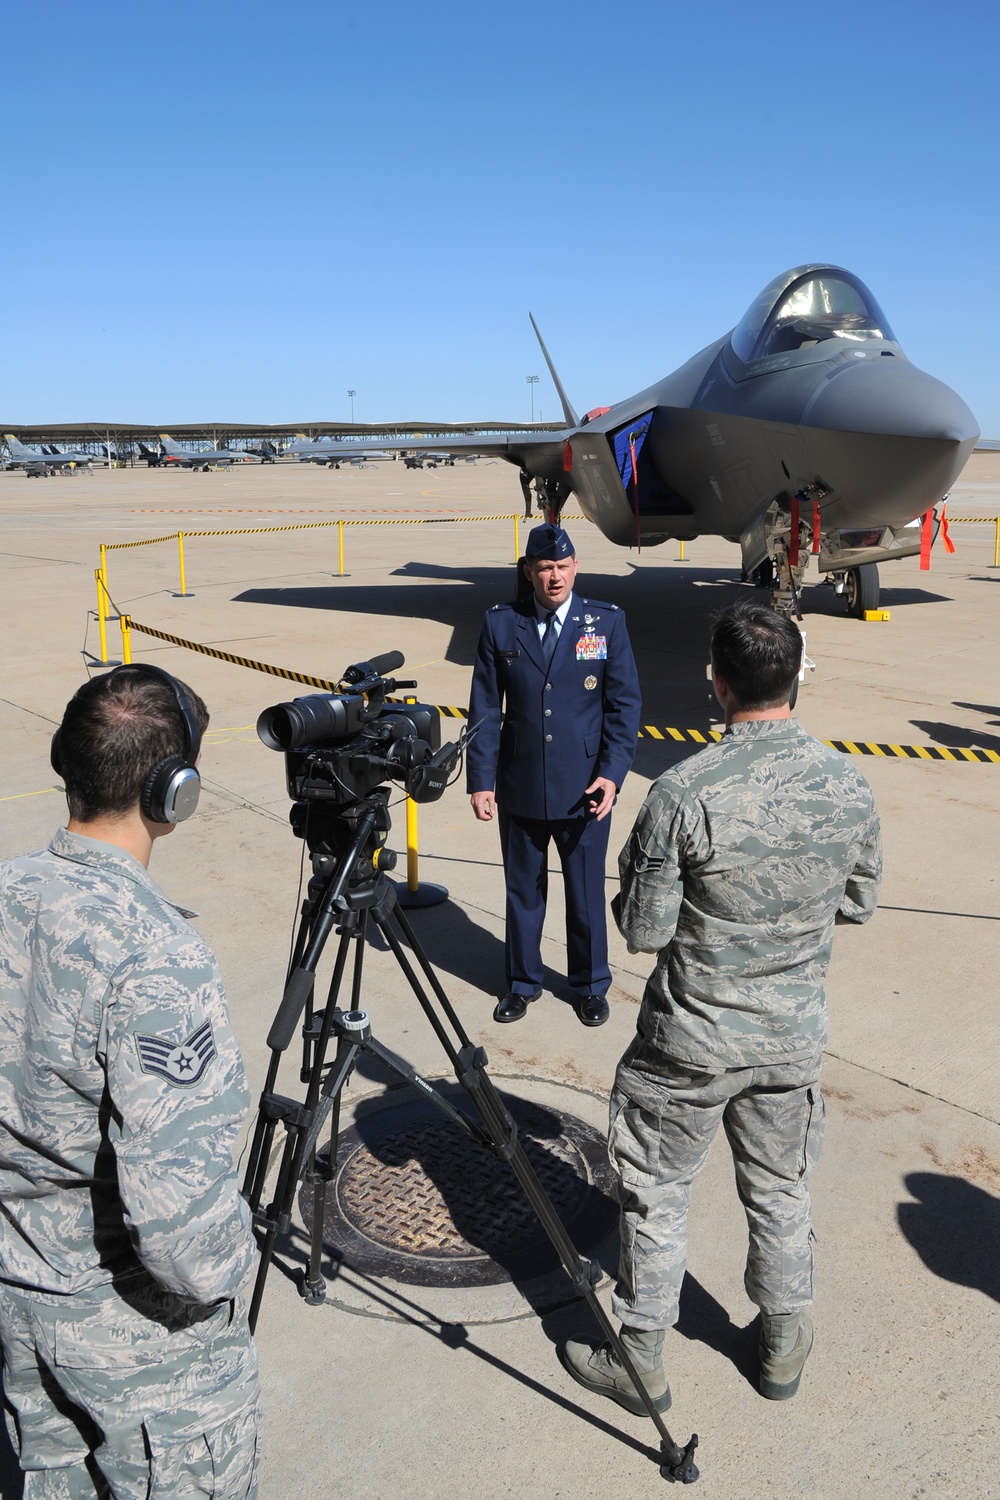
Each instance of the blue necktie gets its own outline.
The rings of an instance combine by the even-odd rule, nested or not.
[[[551,663],[558,637],[556,615],[554,611],[549,613],[545,621],[542,636],[542,647],[545,660],[547,665]]]

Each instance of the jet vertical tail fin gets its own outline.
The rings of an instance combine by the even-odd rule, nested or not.
[[[568,426],[575,427],[579,425],[579,420],[571,403],[568,398],[557,373],[533,316],[529,310],[529,317],[543,354],[550,374],[560,399],[566,422]]]
[[[4,435],[4,439],[7,444],[11,457],[33,457],[37,459],[39,455],[34,453],[19,441],[13,434],[8,433]]]

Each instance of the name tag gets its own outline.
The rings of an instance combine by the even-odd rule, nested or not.
[[[576,660],[607,660],[607,637],[587,634],[578,639],[576,646]]]

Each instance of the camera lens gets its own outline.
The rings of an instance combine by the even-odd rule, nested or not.
[[[257,733],[262,742],[271,749],[286,751],[298,748],[306,744],[321,742],[349,733],[351,728],[348,709],[350,700],[341,695],[310,695],[290,702],[276,705],[263,711],[257,720]]]

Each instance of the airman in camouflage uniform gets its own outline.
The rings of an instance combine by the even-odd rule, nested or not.
[[[256,1492],[259,1392],[256,1358],[239,1292],[256,1258],[247,1205],[238,1193],[232,1150],[250,1099],[216,961],[187,919],[194,914],[169,902],[148,874],[141,854],[106,840],[108,827],[132,829],[128,820],[72,818],[47,849],[0,866],[0,1194],[0,1316],[8,1422],[25,1474],[25,1496],[67,1500],[97,1495],[252,1497]],[[117,689],[128,696],[141,674],[133,673]],[[154,761],[179,747],[169,743],[154,750]],[[161,828],[148,824],[149,846]]]
[[[652,1378],[651,1392],[670,1404],[660,1362],[664,1330],[675,1324],[686,1259],[686,1221],[691,1188],[720,1122],[726,1129],[749,1229],[745,1290],[762,1311],[761,1393],[778,1400],[793,1395],[812,1339],[813,1263],[807,1180],[819,1157],[823,1125],[820,1068],[827,1030],[824,984],[836,921],[866,922],[876,908],[881,870],[879,824],[870,787],[847,758],[808,735],[790,713],[787,698],[801,649],[793,623],[757,605],[724,612],[712,637],[716,691],[728,716],[725,736],[654,783],[620,858],[621,891],[614,903],[615,918],[632,951],[657,954],[638,1017],[637,1034],[619,1064],[611,1102],[610,1152],[620,1177],[621,1257],[614,1305],[628,1349]],[[567,1365],[580,1382],[642,1412],[634,1389],[610,1351],[570,1344]],[[753,641],[759,637],[774,658],[772,677],[754,678]]]

